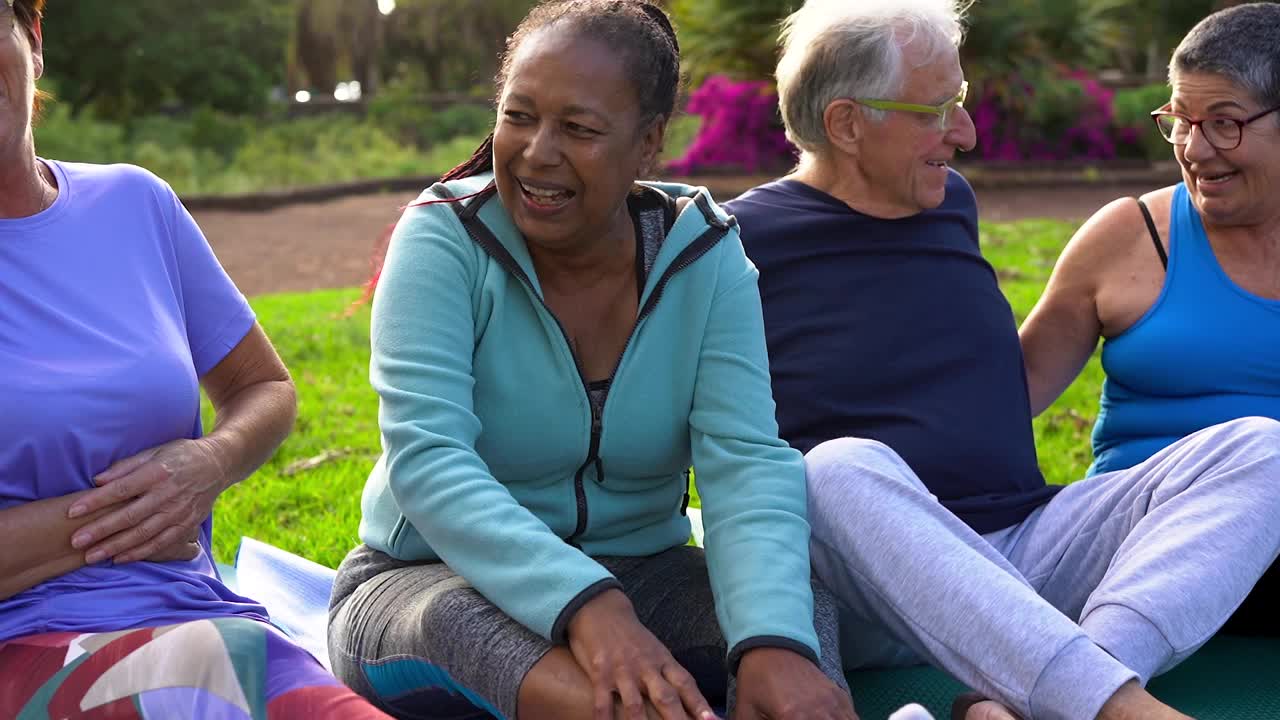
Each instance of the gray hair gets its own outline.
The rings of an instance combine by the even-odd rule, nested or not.
[[[780,38],[782,54],[775,73],[782,115],[788,138],[805,152],[817,152],[828,144],[823,117],[828,106],[837,99],[854,97],[889,99],[900,90],[905,79],[903,49],[914,42],[925,43],[926,56],[934,58],[947,49],[959,47],[963,37],[962,17],[971,0],[809,0],[784,21]],[[883,120],[883,112],[867,109],[873,119]]]
[[[1172,85],[1181,73],[1210,73],[1220,75],[1248,93],[1266,109],[1280,104],[1280,3],[1257,2],[1233,7],[1211,14],[1196,25],[1183,39],[1173,54],[1169,68],[1169,80]]]

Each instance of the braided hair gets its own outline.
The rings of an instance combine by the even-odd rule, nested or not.
[[[672,116],[680,86],[680,50],[674,27],[664,10],[647,0],[547,0],[533,8],[507,40],[495,84],[496,88],[495,103],[499,100],[514,58],[523,40],[539,31],[556,24],[563,24],[572,30],[600,40],[619,52],[626,69],[626,75],[634,80],[644,123]],[[478,175],[492,170],[493,134],[491,133],[469,159],[446,173],[440,180],[446,181]]]
[[[667,119],[673,114],[681,83],[679,47],[674,27],[665,12],[649,0],[545,0],[529,12],[506,42],[495,84],[495,104],[500,98],[514,58],[523,41],[537,32],[556,25],[598,40],[617,51],[624,65],[626,76],[633,79],[642,117],[642,126],[657,119]],[[467,160],[445,173],[439,181],[444,182],[479,175],[493,170],[493,136],[492,131]],[[361,302],[371,299],[390,240],[392,225],[381,236],[374,259],[374,272]],[[475,194],[454,198],[419,201],[405,207],[466,200]]]

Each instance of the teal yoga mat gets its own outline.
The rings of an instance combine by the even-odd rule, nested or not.
[[[1163,701],[1198,720],[1280,720],[1280,639],[1221,636],[1212,640],[1186,661],[1170,672],[1154,679],[1149,685],[1151,692]],[[967,688],[946,674],[927,666],[892,670],[855,672],[847,676],[861,720],[884,720],[898,707],[913,702],[926,706],[938,719],[948,718],[952,699]]]
[[[1150,688],[1157,697],[1199,720],[1280,720],[1280,640],[1222,636],[1211,641],[1180,666],[1151,682]],[[335,571],[249,538],[243,538],[234,566],[218,566],[229,586],[265,604],[274,622],[326,664],[325,633],[327,602]],[[848,679],[861,720],[885,720],[895,709],[912,702],[925,706],[940,720],[948,719],[951,701],[966,688],[944,673],[924,666],[893,670],[855,672]]]

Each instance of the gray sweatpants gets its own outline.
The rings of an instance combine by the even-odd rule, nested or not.
[[[1280,422],[1250,417],[1200,431],[1163,450],[1142,465],[1073,483],[1019,524],[981,537],[939,504],[901,458],[883,443],[846,438],[823,443],[808,453],[809,511],[813,534],[811,555],[817,577],[836,595],[840,607],[841,653],[847,669],[932,662],[978,691],[1003,702],[1026,718],[1092,718],[1121,685],[1134,678],[1143,683],[1180,662],[1209,639],[1234,611],[1280,551]]]

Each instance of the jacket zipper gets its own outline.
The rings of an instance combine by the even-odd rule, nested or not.
[[[594,466],[597,483],[603,485],[604,467],[598,453],[603,429],[602,415],[608,400],[608,390],[598,411],[592,400],[589,387],[573,352],[571,342],[561,322],[534,287],[532,281],[496,237],[476,216],[481,205],[491,197],[492,193],[475,198],[475,209],[454,207],[470,237],[510,273],[522,281],[556,324],[568,348],[591,412],[591,433],[587,457],[575,473],[574,488],[577,516],[576,528],[564,541],[575,547],[580,547],[577,540],[586,530],[589,517],[584,478],[588,468]],[[609,388],[641,323],[653,311],[671,277],[702,257],[726,235],[733,225],[717,221],[699,197],[696,202],[703,215],[712,219],[713,224],[680,253],[656,283],[653,292],[639,313],[607,381]],[[489,242],[476,231],[476,224],[494,241]],[[684,497],[687,504],[688,492]]]
[[[683,251],[662,275],[649,299],[639,313],[620,354],[608,379],[608,386],[611,390],[613,381],[642,321],[653,311],[671,277],[703,256],[727,234],[729,227],[713,227],[701,235]],[[594,464],[596,471],[596,483],[604,485],[604,470],[602,460],[598,457],[599,444],[602,432],[602,417],[609,398],[609,390],[606,394],[598,412],[592,402],[592,432],[590,449],[587,460],[579,470],[575,478],[575,493],[578,503],[578,522],[574,532],[565,542],[578,547],[576,540],[586,530],[588,513],[583,480],[584,471],[588,465]]]

